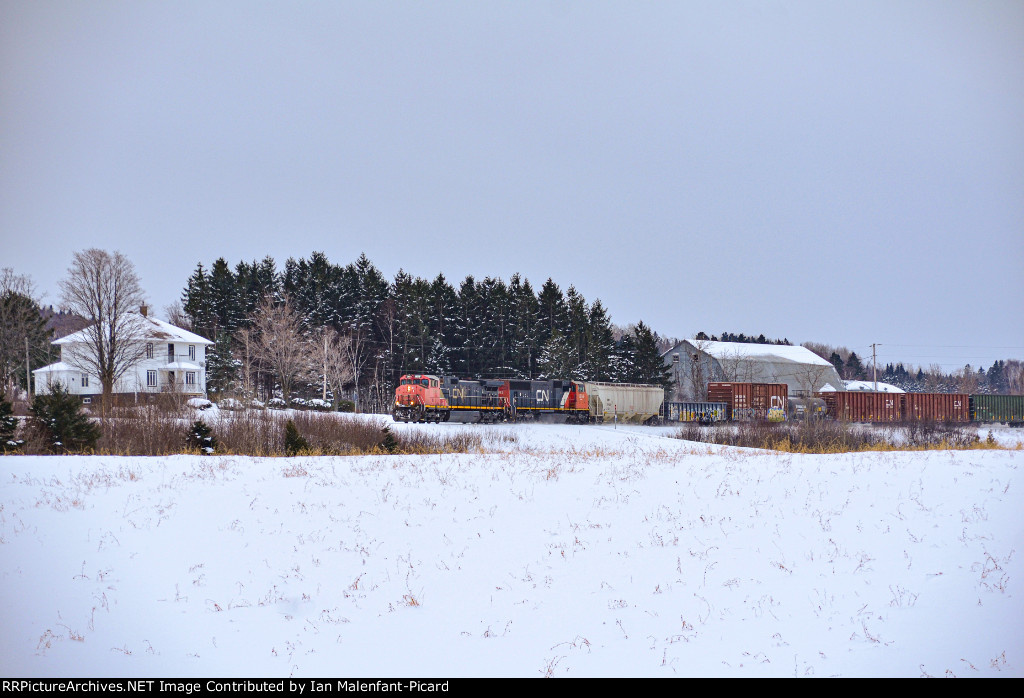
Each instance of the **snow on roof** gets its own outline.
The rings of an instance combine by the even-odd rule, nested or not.
[[[145,338],[171,342],[177,341],[192,344],[201,344],[212,345],[213,342],[196,334],[156,318],[140,316]],[[87,328],[53,341],[52,344],[68,344],[88,341]]]
[[[724,342],[690,339],[689,343],[702,351],[719,360],[730,359],[778,360],[832,367],[831,363],[802,346]]]
[[[905,391],[893,385],[882,382],[877,382],[877,391],[875,387],[876,383],[873,381],[847,380],[845,384],[847,391],[858,391],[896,393],[904,393]]]
[[[33,374],[38,373],[45,373],[67,371],[79,371],[81,370],[64,362],[58,362],[41,367],[32,371]]]
[[[182,361],[177,361],[160,366],[161,369],[176,370],[201,370],[200,366],[194,363]]]

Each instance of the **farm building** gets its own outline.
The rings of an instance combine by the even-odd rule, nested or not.
[[[148,316],[143,309],[138,320],[136,345],[131,352],[138,356],[137,360],[131,367],[114,385],[114,395],[138,395],[161,393],[175,393],[191,396],[206,396],[206,348],[214,343],[205,338],[161,320]],[[102,392],[100,381],[90,370],[89,360],[85,356],[92,351],[88,342],[88,328],[51,342],[60,350],[60,361],[33,371],[36,394],[47,394],[55,383],[60,383],[69,393],[81,396],[83,402],[89,403]]]
[[[797,346],[724,342],[692,339],[681,341],[662,355],[665,362],[671,369],[674,384],[672,401],[706,400],[707,383],[714,381],[725,381],[787,384],[791,396],[805,395],[822,390],[843,391],[847,388],[832,364],[804,347]]]

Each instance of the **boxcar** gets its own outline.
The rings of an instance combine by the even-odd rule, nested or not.
[[[829,417],[839,421],[862,422],[902,422],[902,394],[894,393],[848,391],[846,392],[832,392],[820,393],[818,396],[825,400]]]
[[[966,422],[970,420],[969,407],[969,396],[965,394],[916,393],[901,393],[903,417],[905,420],[950,422]]]
[[[783,383],[719,382],[709,382],[708,387],[708,400],[712,402],[725,402],[728,407],[727,418],[731,420],[784,418],[788,404],[788,385]]]

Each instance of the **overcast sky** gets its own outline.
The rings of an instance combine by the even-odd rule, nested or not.
[[[428,278],[523,274],[538,286],[549,277],[605,304],[618,325],[643,320],[664,336],[742,332],[844,345],[862,354],[881,341],[880,361],[977,366],[1024,353],[1024,1],[697,2],[186,2],[0,0],[0,264],[29,275],[52,304],[74,251],[95,246],[131,257],[157,310],[175,301],[198,261],[304,257],[317,250],[343,265],[364,252],[390,279],[399,268]]]

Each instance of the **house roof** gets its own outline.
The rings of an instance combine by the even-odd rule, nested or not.
[[[200,366],[194,363],[183,361],[177,361],[161,365],[157,368],[169,370],[196,370],[194,371],[202,370]]]
[[[213,342],[196,334],[156,318],[139,316],[142,322],[143,332],[147,340],[155,340],[163,342],[181,342],[189,344],[197,344],[212,345]],[[52,344],[67,344],[84,342],[88,341],[87,328],[54,341]]]
[[[692,339],[684,341],[716,359],[740,359],[770,361],[783,361],[832,367],[831,363],[802,346],[725,342]],[[672,353],[677,347],[673,347],[665,355]]]
[[[68,371],[78,371],[82,370],[63,362],[58,362],[41,367],[32,371],[33,374],[38,373],[44,373]]]

